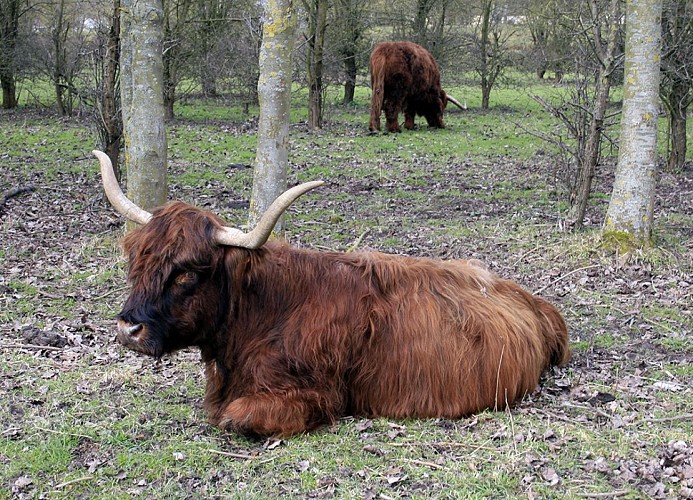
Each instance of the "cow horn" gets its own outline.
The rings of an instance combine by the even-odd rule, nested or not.
[[[217,231],[215,238],[219,245],[235,246],[252,249],[258,248],[264,244],[269,238],[276,223],[283,213],[297,198],[311,190],[323,185],[324,181],[313,181],[298,185],[286,191],[278,197],[273,202],[264,213],[255,227],[249,233],[245,233],[237,229],[229,227],[225,227]]]
[[[112,163],[108,155],[98,150],[91,151],[99,160],[102,179],[105,192],[110,202],[117,211],[130,220],[141,225],[145,224],[151,219],[152,214],[140,208],[126,197],[121,190],[113,170]]]
[[[460,104],[460,102],[456,100],[456,99],[449,95],[447,95],[447,100],[452,103],[458,107],[463,110],[467,110],[467,108],[466,101],[464,105]]]
[[[285,210],[299,197],[309,191],[325,183],[321,181],[313,181],[298,185],[286,191],[278,197],[274,201],[261,217],[258,223],[253,230],[247,233],[235,228],[224,227],[215,232],[215,240],[219,245],[234,246],[252,249],[261,247],[268,239],[277,221]],[[152,214],[140,208],[126,197],[121,190],[113,171],[111,160],[106,154],[97,150],[91,151],[99,160],[104,189],[109,200],[116,210],[129,219],[141,225],[145,224],[152,218]]]

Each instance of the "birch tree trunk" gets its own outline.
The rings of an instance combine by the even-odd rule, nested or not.
[[[660,78],[662,0],[628,0],[626,4],[626,30],[624,92],[618,164],[611,198],[605,219],[604,232],[627,233],[631,241],[637,245],[650,243],[656,180],[658,97]]]
[[[260,109],[258,129],[258,140],[249,217],[249,226],[253,228],[261,216],[274,199],[286,189],[287,179],[291,91],[292,57],[296,24],[293,0],[262,0],[263,14],[263,35],[259,61],[260,73],[258,84],[258,94]],[[275,234],[283,234],[283,217],[275,225]]]
[[[128,197],[139,206],[149,211],[167,201],[167,149],[164,120],[162,47],[163,43],[163,15],[162,0],[121,0],[121,91],[125,153],[125,164],[127,169]],[[132,229],[133,224],[129,222],[128,229]]]

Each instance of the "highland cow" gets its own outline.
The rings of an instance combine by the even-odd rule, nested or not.
[[[417,44],[410,42],[380,42],[373,50],[369,63],[372,90],[369,129],[372,133],[380,130],[380,115],[384,109],[386,120],[386,129],[390,132],[401,132],[398,115],[403,112],[405,116],[404,128],[414,129],[416,115],[425,117],[430,127],[445,128],[443,113],[449,101],[462,109],[467,108],[450,96],[441,88],[438,64],[429,51]]]
[[[279,241],[267,241],[276,220],[297,197],[322,183],[316,182],[294,187],[276,200],[250,233],[227,227],[217,215],[181,202],[172,202],[149,213],[130,202],[119,189],[106,154],[97,151],[107,195],[116,209],[142,226],[126,234],[123,245],[129,261],[128,278],[132,290],[117,318],[117,340],[130,349],[156,357],[190,346],[199,347],[207,378],[204,404],[211,424],[243,433],[264,436],[290,436],[329,424],[346,415],[397,418],[460,418],[486,409],[501,410],[534,391],[542,373],[551,366],[565,364],[570,356],[565,322],[555,307],[512,282],[499,277],[474,260],[440,260],[389,255],[376,252],[329,252],[298,249]]]

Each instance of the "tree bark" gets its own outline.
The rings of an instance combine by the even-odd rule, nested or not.
[[[628,0],[626,4],[626,33],[625,56],[624,94],[618,165],[612,194],[604,225],[604,232],[628,233],[637,245],[649,244],[651,234],[656,180],[657,144],[657,123],[659,98],[658,93],[660,78],[662,0]]]
[[[292,56],[296,26],[293,0],[262,0],[264,15],[264,23],[262,43],[259,62],[260,66],[260,74],[258,82],[258,94],[260,109],[258,128],[258,140],[249,217],[249,224],[252,228],[276,197],[286,189],[288,160],[292,69]],[[282,216],[275,227],[275,234],[283,235],[284,225]]]
[[[687,117],[688,109],[691,99],[691,81],[677,81],[673,84],[670,96],[672,105],[669,110],[669,117],[670,139],[667,163],[667,167],[669,171],[676,171],[683,170],[685,165],[687,150]]]
[[[110,157],[116,178],[120,181],[121,171],[119,158],[123,132],[123,126],[120,102],[118,95],[118,69],[120,58],[120,14],[121,4],[120,0],[114,0],[112,20],[106,45],[103,63],[103,77],[101,93],[101,123],[98,128],[103,131],[104,151]]]
[[[319,129],[322,127],[323,105],[323,85],[322,81],[323,77],[323,57],[325,38],[327,11],[327,0],[312,0],[309,5],[306,5],[309,11],[308,68],[309,96],[309,125],[311,129]]]
[[[491,87],[489,79],[490,30],[490,19],[492,7],[492,0],[487,0],[482,4],[481,27],[480,52],[480,70],[482,97],[481,108],[485,110],[489,108]]]
[[[568,216],[568,222],[573,228],[580,229],[583,225],[588,201],[591,190],[591,185],[600,156],[601,142],[613,73],[618,64],[616,53],[617,53],[620,12],[620,0],[611,0],[610,12],[609,14],[611,21],[606,41],[602,40],[600,28],[595,27],[593,35],[593,45],[597,57],[600,62],[593,106],[591,110],[590,125],[583,158],[577,160],[579,169],[575,192],[571,194],[571,206]],[[595,3],[591,1],[592,17],[595,21],[600,17]],[[605,43],[606,48],[602,49]]]
[[[3,109],[13,109],[17,107],[16,86],[16,66],[15,53],[17,41],[19,34],[20,0],[4,0],[0,5],[0,85],[2,88],[3,102]]]
[[[163,9],[161,0],[122,0],[121,31],[121,87],[124,136],[128,186],[128,197],[139,206],[149,211],[167,201],[167,158],[163,96],[163,63],[162,58],[163,36]]]
[[[662,41],[662,49],[663,55],[661,64],[662,74],[662,81],[660,85],[660,94],[663,102],[666,107],[669,129],[667,167],[669,171],[680,171],[684,169],[686,164],[687,140],[686,131],[688,109],[693,99],[693,11],[688,0],[669,0],[663,4]]]

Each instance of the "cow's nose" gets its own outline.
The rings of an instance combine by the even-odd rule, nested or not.
[[[141,323],[133,324],[126,322],[122,320],[117,320],[117,328],[119,335],[127,337],[136,337],[143,330],[143,326]]]

